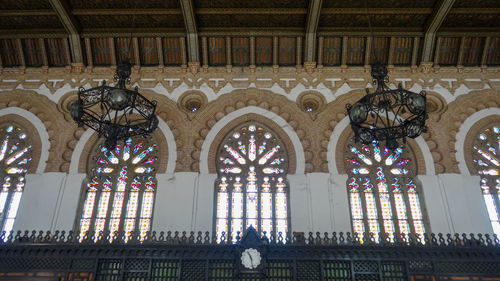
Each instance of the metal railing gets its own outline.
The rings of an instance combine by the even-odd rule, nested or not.
[[[223,233],[219,236],[210,232],[162,231],[156,231],[148,232],[144,235],[140,235],[133,232],[128,233],[120,232],[111,233],[106,231],[98,233],[91,231],[82,236],[73,231],[34,231],[2,232],[0,236],[0,245],[5,244],[31,243],[56,244],[147,244],[151,243],[176,244],[203,244],[207,245],[228,244],[239,244],[242,235],[238,232],[234,238]],[[267,236],[264,232],[260,238],[265,244],[274,245],[368,245],[388,246],[395,245],[420,246],[463,246],[467,247],[478,246],[500,246],[500,241],[497,235],[465,233],[446,234],[438,233],[424,234],[422,238],[414,234],[406,235],[387,235],[367,233],[361,237],[357,233],[343,232],[334,232],[330,233],[310,232],[306,233],[300,232],[293,232],[285,235],[279,233],[277,237]]]
[[[389,281],[500,280],[500,243],[496,236],[476,234],[429,234],[422,237],[409,236],[393,237],[387,236],[375,241],[375,235],[364,234],[361,240],[356,234],[339,232],[327,233],[308,233],[294,232],[284,236],[272,237],[261,236],[253,228],[235,237],[217,236],[207,232],[152,232],[145,235],[130,233],[89,233],[82,237],[71,231],[23,231],[4,233],[0,236],[0,280],[8,280],[9,276],[21,277],[40,276],[53,276],[55,280],[76,281],[217,281],[221,280],[270,281]],[[258,251],[261,258],[260,264],[254,269],[245,268],[242,259],[245,252],[251,248]]]

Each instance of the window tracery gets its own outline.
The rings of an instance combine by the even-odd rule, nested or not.
[[[416,168],[407,151],[401,146],[392,151],[385,146],[375,142],[369,145],[359,145],[351,142],[347,146],[345,163],[348,174],[348,190],[353,230],[361,239],[368,233],[373,233],[375,240],[379,241],[380,236],[387,237],[391,242],[395,239],[394,235],[407,237],[411,232],[422,238],[425,231],[423,216],[418,189],[411,176],[416,172]]]
[[[277,237],[281,234],[285,238],[289,226],[288,185],[286,178],[288,167],[288,157],[283,144],[270,129],[256,122],[250,122],[239,126],[230,132],[224,139],[216,155],[218,174],[218,178],[216,182],[216,218],[215,225],[217,236],[220,242],[220,236],[231,237],[234,243],[237,235],[252,225],[261,235],[265,232],[267,237]]]
[[[473,142],[473,152],[474,162],[477,172],[481,177],[480,186],[487,209],[490,221],[495,234],[500,235],[500,181],[500,164],[499,160],[500,140],[500,125],[490,125],[483,129],[482,129]]]
[[[2,230],[8,234],[13,228],[15,220],[21,199],[26,181],[25,177],[32,159],[32,146],[30,143],[30,139],[23,129],[16,125],[12,124],[8,124],[0,128],[0,160],[1,166],[0,175],[2,180],[2,184],[0,194],[0,221]]]
[[[142,239],[146,236],[151,227],[156,181],[155,173],[158,165],[157,146],[152,136],[146,137],[129,138],[122,144],[118,144],[111,150],[102,145],[97,146],[89,159],[89,177],[86,189],[86,194],[79,226],[81,238],[91,230],[98,234],[107,231],[112,234],[124,232],[127,238],[133,233],[139,234]]]

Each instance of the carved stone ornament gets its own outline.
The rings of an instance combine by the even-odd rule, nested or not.
[[[326,105],[326,101],[325,97],[321,94],[317,92],[313,91],[308,91],[308,92],[301,93],[297,99],[297,104],[301,110],[305,112],[309,115],[312,120],[316,119],[317,115],[323,111]]]

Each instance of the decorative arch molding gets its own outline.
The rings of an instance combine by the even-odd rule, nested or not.
[[[51,146],[48,133],[42,121],[34,114],[26,110],[16,107],[9,107],[7,108],[0,109],[0,124],[11,122],[18,124],[23,128],[24,128],[30,137],[33,150],[33,161],[31,161],[28,171],[39,174],[45,171],[46,166],[49,155],[50,146]]]
[[[478,175],[474,169],[472,144],[474,139],[479,133],[481,129],[490,124],[495,122],[500,123],[500,108],[488,108],[478,111],[471,115],[462,123],[456,136],[455,147],[456,153],[455,153],[458,164],[459,172],[465,175]]]
[[[274,113],[255,106],[250,106],[232,112],[220,120],[212,128],[205,139],[201,150],[200,161],[200,172],[216,174],[215,159],[216,154],[221,142],[230,131],[240,124],[249,121],[254,121],[259,122],[267,126],[276,133],[283,142],[288,153],[288,174],[301,174],[305,172],[305,162],[303,149],[299,138],[290,125],[288,125],[284,119]]]
[[[317,143],[315,137],[322,132],[322,128],[317,127],[308,115],[300,110],[295,103],[280,95],[274,94],[271,92],[253,88],[245,90],[236,90],[229,94],[219,97],[216,102],[210,102],[204,109],[199,112],[193,120],[193,132],[198,132],[198,134],[193,136],[193,142],[194,146],[190,152],[191,159],[184,159],[191,163],[191,171],[200,171],[203,173],[209,173],[209,161],[208,154],[216,133],[220,131],[223,127],[234,119],[249,113],[253,113],[274,121],[265,123],[264,125],[275,123],[285,131],[293,146],[296,156],[296,166],[295,173],[308,173],[318,169],[319,166],[315,166],[313,162],[316,158],[313,146]],[[209,134],[213,135],[208,139]]]
[[[327,159],[330,159],[329,164],[329,169],[330,173],[343,174],[347,173],[343,164],[344,160],[344,149],[352,133],[349,126],[349,118],[346,116],[336,125],[330,137],[330,141],[328,146]],[[435,173],[434,161],[431,155],[431,152],[426,142],[422,136],[415,139],[407,139],[407,144],[410,148],[413,154],[413,156],[416,162],[417,170],[417,174],[421,174],[434,175]]]
[[[158,158],[159,156],[160,161],[157,173],[165,173],[172,174],[175,170],[175,164],[177,156],[177,152],[176,143],[172,132],[167,124],[163,119],[159,118],[158,130],[153,133],[153,135],[158,143],[159,151]],[[86,173],[87,171],[88,157],[99,139],[97,133],[91,129],[87,129],[81,135],[77,144],[76,145],[71,158],[71,162],[69,172],[73,174],[78,173]],[[166,157],[167,161],[163,161]]]
[[[71,124],[65,121],[61,114],[57,109],[56,104],[51,101],[46,97],[40,95],[32,91],[26,90],[12,90],[14,91],[2,92],[0,95],[0,109],[5,110],[6,114],[16,114],[28,119],[38,132],[41,143],[41,152],[39,162],[32,161],[37,164],[37,173],[50,172],[57,172],[64,171],[64,164],[65,160],[64,149],[60,149],[66,141],[67,135],[59,133],[71,130]],[[14,112],[9,112],[17,108],[22,111]]]
[[[461,153],[459,148],[463,148],[465,144],[456,144],[459,139],[459,133],[462,129],[462,126],[469,126],[469,130],[473,124],[464,125],[465,121],[475,113],[491,108],[500,108],[500,96],[498,90],[489,89],[472,92],[466,95],[461,96],[452,103],[448,105],[448,110],[441,116],[442,122],[438,125],[443,129],[435,131],[436,135],[435,139],[442,139],[443,149],[441,150],[452,157],[443,157],[441,164],[445,169],[445,172],[452,173],[464,173],[469,174],[469,169],[467,168],[465,156],[460,160],[456,157],[463,157],[458,154]],[[481,113],[472,119],[477,118],[476,123],[481,118],[487,117],[489,114],[479,117],[484,113]],[[465,142],[466,131],[460,137]],[[459,167],[461,161],[466,166]]]
[[[329,154],[331,150],[330,147],[334,141],[334,147],[338,141],[338,138],[333,138],[334,135],[339,136],[344,129],[348,125],[348,121],[342,121],[346,118],[346,105],[354,103],[367,93],[363,90],[353,90],[347,95],[343,95],[339,97],[333,102],[328,103],[323,112],[320,113],[317,118],[317,123],[322,127],[323,133],[318,134],[319,140],[319,151],[320,171],[325,173],[337,171],[337,164],[333,161],[331,156],[335,155],[335,151],[331,152],[334,154],[330,155]],[[337,132],[338,128],[339,125],[342,126],[341,130]],[[342,124],[346,122],[347,124]]]

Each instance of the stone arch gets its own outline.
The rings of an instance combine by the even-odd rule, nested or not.
[[[51,144],[50,143],[48,134],[43,123],[37,116],[26,110],[16,107],[7,107],[9,108],[0,109],[0,126],[7,123],[12,122],[18,125],[27,131],[25,132],[30,136],[32,148],[32,157],[33,159],[30,163],[28,171],[31,173],[43,173],[46,166]]]
[[[315,128],[311,119],[306,113],[301,111],[295,103],[280,95],[274,94],[271,92],[252,88],[245,90],[236,90],[217,99],[217,102],[211,102],[193,118],[193,127],[191,130],[194,134],[192,138],[194,146],[190,152],[191,171],[199,171],[203,166],[202,172],[209,172],[208,165],[208,153],[211,142],[206,139],[208,135],[216,124],[229,115],[234,116],[224,120],[231,120],[243,114],[243,110],[236,113],[233,112],[246,108],[246,113],[257,113],[264,116],[276,122],[283,128],[289,128],[293,133],[288,136],[295,135],[298,141],[291,140],[295,147],[295,152],[297,155],[297,167],[294,173],[312,172],[317,169],[314,164],[314,150],[315,136],[320,133],[321,129]],[[303,158],[300,158],[299,153],[303,153]],[[304,164],[302,170],[301,163],[302,159]],[[312,131],[316,129],[318,132]]]
[[[200,172],[216,174],[215,159],[216,154],[221,142],[230,131],[240,124],[249,121],[254,121],[259,122],[265,125],[275,132],[283,142],[288,153],[288,174],[304,173],[304,160],[303,151],[299,139],[290,127],[286,125],[285,121],[271,112],[259,108],[249,107],[234,111],[220,120],[214,126],[205,139],[205,142],[202,147],[200,159]]]
[[[158,129],[154,134],[159,143],[160,149],[159,157],[168,161],[162,161],[157,173],[173,173],[177,170],[176,165],[177,160],[180,156],[178,154],[182,146],[182,131],[176,126],[181,123],[182,113],[178,110],[176,105],[165,97],[152,91],[145,90],[141,90],[141,94],[145,95],[149,99],[157,101],[157,114],[159,121]],[[71,149],[70,165],[67,166],[70,173],[86,173],[86,160],[93,146],[98,140],[97,134],[91,129],[78,128],[73,134],[73,138],[68,145]]]
[[[329,145],[328,146],[328,159],[330,159],[329,166],[330,173],[346,174],[344,163],[344,149],[352,134],[352,131],[349,125],[349,117],[346,116],[337,124],[331,136]],[[421,136],[414,139],[407,138],[407,142],[406,145],[409,146],[415,160],[417,169],[417,174],[435,175],[434,162],[430,150],[422,136]]]
[[[65,171],[65,164],[67,156],[64,153],[64,143],[66,143],[69,134],[64,132],[72,131],[72,124],[66,122],[62,115],[57,109],[56,104],[51,101],[46,97],[38,94],[32,91],[24,90],[12,90],[14,91],[4,92],[0,95],[0,109],[4,109],[8,112],[14,110],[13,108],[19,108],[23,113],[18,114],[25,118],[30,120],[35,127],[43,124],[46,134],[39,132],[43,143],[47,148],[48,153],[43,153],[43,150],[38,163],[37,172],[56,172]],[[37,119],[41,122],[38,123],[33,120]],[[39,163],[41,160],[44,163]]]
[[[159,156],[160,162],[157,173],[173,173],[175,169],[176,151],[176,144],[172,133],[165,121],[160,118],[158,128],[153,134],[153,135],[158,143],[159,151]],[[88,158],[95,145],[99,142],[99,138],[96,132],[88,128],[81,136],[73,152],[69,173],[87,173],[87,168]],[[162,161],[162,159],[167,159],[167,161]]]
[[[480,130],[489,124],[497,122],[500,123],[500,108],[488,108],[476,112],[468,117],[461,125],[457,134],[456,137],[455,147],[456,153],[455,153],[460,173],[466,175],[477,175],[476,169],[474,169],[475,164],[473,163],[472,150],[471,148],[475,137],[479,134]]]
[[[458,149],[457,144],[457,139],[462,127],[467,119],[477,112],[490,108],[500,108],[500,96],[498,90],[487,89],[487,90],[474,91],[466,95],[462,95],[453,102],[448,105],[448,110],[442,115],[440,124],[441,130],[435,130],[436,135],[435,139],[442,143],[443,148],[441,150],[452,157],[443,157],[440,163],[445,169],[445,172],[454,173],[458,173],[460,172],[458,159],[456,158]],[[461,168],[468,174],[469,170]],[[463,138],[465,142],[465,136],[459,136]],[[465,164],[466,160],[460,160]]]

